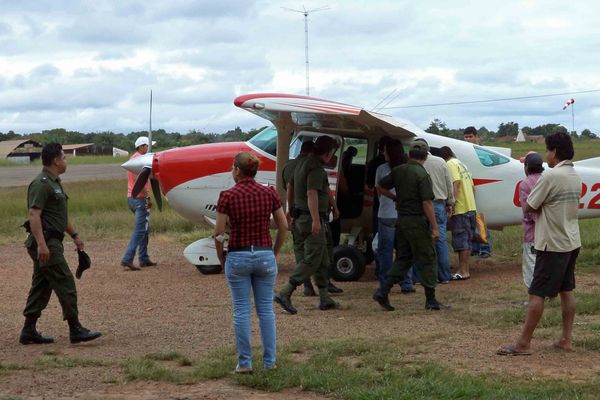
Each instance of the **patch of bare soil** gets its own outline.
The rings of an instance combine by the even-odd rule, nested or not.
[[[31,263],[20,244],[0,246],[0,286],[2,297],[0,304],[0,361],[3,365],[16,364],[31,367],[45,354],[51,353],[110,363],[110,366],[26,369],[0,374],[0,395],[32,399],[251,399],[314,399],[323,397],[300,391],[270,394],[239,387],[227,381],[210,381],[192,385],[177,385],[153,382],[125,382],[120,368],[115,361],[151,353],[175,351],[190,359],[197,359],[220,347],[234,345],[229,291],[223,275],[203,276],[181,256],[184,245],[156,237],[150,243],[150,253],[160,265],[138,271],[128,271],[119,266],[120,257],[126,245],[126,241],[101,241],[85,243],[94,263],[78,283],[80,318],[85,327],[102,331],[103,337],[90,343],[74,345],[69,344],[67,324],[62,321],[60,307],[54,295],[37,328],[46,335],[55,336],[56,344],[22,346],[17,343],[23,321],[22,312],[31,278]],[[360,282],[340,283],[345,292],[336,297],[343,309],[325,312],[318,311],[318,298],[304,298],[298,290],[293,299],[299,313],[293,316],[277,310],[279,344],[285,344],[294,339],[357,338],[426,338],[426,343],[406,351],[415,361],[428,360],[471,373],[492,372],[517,376],[550,377],[581,381],[600,373],[600,354],[581,351],[567,354],[552,349],[552,338],[534,338],[534,354],[529,357],[503,357],[494,355],[498,345],[513,341],[520,328],[492,329],[465,322],[459,315],[477,304],[452,304],[453,308],[445,312],[425,312],[422,288],[412,295],[402,295],[395,288],[390,300],[397,308],[397,312],[384,312],[370,299],[376,284],[371,267]],[[438,286],[438,299],[459,298],[461,293],[486,293],[488,289],[520,281],[520,265],[502,265],[486,259],[475,263],[470,280]],[[282,256],[280,260],[279,288],[287,279],[293,266],[291,256]],[[67,244],[67,257],[73,269],[77,266],[72,244]],[[578,286],[599,285],[593,276],[579,279]],[[259,346],[260,338],[256,318],[253,317],[253,341]],[[352,365],[355,360],[342,360]]]

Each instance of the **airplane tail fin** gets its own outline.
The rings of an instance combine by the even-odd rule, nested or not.
[[[593,158],[592,158],[581,160],[574,162],[575,167],[576,166],[586,167],[599,168],[600,170],[600,157],[595,157]]]

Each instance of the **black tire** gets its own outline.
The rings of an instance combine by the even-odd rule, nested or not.
[[[364,256],[357,248],[346,245],[342,245],[334,248],[333,253],[333,265],[330,272],[332,278],[337,281],[355,281],[361,278],[364,273],[366,264]]]
[[[221,273],[222,269],[223,268],[219,265],[195,265],[198,270],[198,271],[205,275],[210,275],[217,274]]]

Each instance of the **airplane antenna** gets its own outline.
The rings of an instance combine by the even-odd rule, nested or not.
[[[376,104],[371,110],[371,111],[375,111],[378,107],[381,104],[386,100],[392,96],[397,90],[397,88],[396,88],[389,93]]]
[[[148,147],[148,153],[152,153],[152,90],[150,90],[150,101],[149,120],[149,125],[148,138],[149,142]]]
[[[309,14],[320,11],[329,10],[329,6],[324,6],[313,9],[307,11],[303,4],[302,10],[298,10],[285,7],[281,8],[287,11],[293,12],[302,13],[304,17],[305,33],[305,57],[306,79],[306,95],[308,96],[310,95],[309,72],[309,58],[308,35],[308,18]]]

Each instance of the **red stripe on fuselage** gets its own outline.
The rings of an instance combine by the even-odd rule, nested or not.
[[[246,101],[259,99],[264,98],[278,98],[301,99],[314,101],[318,101],[334,105],[352,108],[360,111],[360,108],[351,105],[317,98],[306,96],[285,94],[275,93],[259,93],[255,94],[250,94],[239,96],[234,100],[234,106],[241,107]]]
[[[227,142],[190,146],[163,151],[155,154],[153,162],[153,174],[159,180],[162,192],[166,194],[175,187],[192,180],[220,173],[231,171],[234,157],[238,152],[247,151],[254,153],[261,160],[260,171],[275,171],[276,167],[275,161],[260,154],[251,149],[245,142]]]
[[[474,177],[473,181],[475,186],[487,184],[496,182],[500,182],[502,180],[492,179],[475,179]]]

